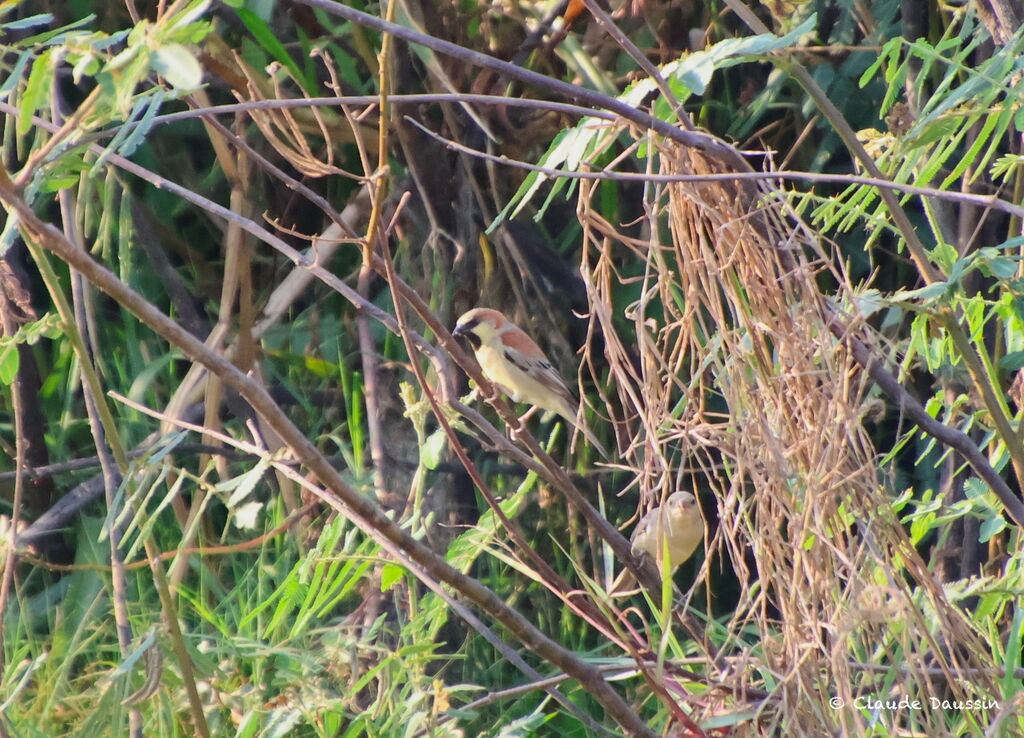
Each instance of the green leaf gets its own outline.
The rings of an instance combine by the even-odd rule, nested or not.
[[[233,491],[226,503],[227,508],[234,508],[253,491],[269,467],[269,462],[261,458],[251,469],[236,477],[217,484],[215,488],[218,492]]]
[[[906,138],[903,143],[908,150],[930,144],[938,141],[948,139],[960,130],[960,122],[958,118],[939,118],[920,125],[917,134]]]
[[[111,682],[117,679],[131,674],[137,662],[155,642],[156,629],[152,627],[140,643],[135,647],[133,653],[123,660],[117,668],[107,674],[104,678],[105,681]]]
[[[54,60],[54,49],[47,49],[33,63],[28,82],[20,102],[17,124],[17,133],[22,136],[32,128],[32,118],[35,112],[47,104],[53,76]]]
[[[0,338],[0,346],[9,342],[21,344],[34,345],[43,337],[53,339],[59,337],[62,333],[59,316],[55,313],[47,313],[40,319],[23,324],[14,335],[8,338]]]
[[[674,76],[693,94],[702,95],[710,82],[716,67],[716,59],[709,53],[705,51],[698,51],[689,55],[677,68]]]
[[[748,54],[761,54],[787,47],[796,43],[806,34],[810,33],[817,28],[817,13],[812,13],[804,22],[788,33],[771,41],[771,34],[764,34],[753,38],[762,40],[759,46],[753,43],[743,48],[741,53]]]
[[[250,501],[235,508],[233,522],[236,527],[241,530],[252,530],[256,528],[258,522],[260,510],[264,507],[264,503],[257,501]]]
[[[158,440],[147,453],[148,460],[150,464],[158,464],[171,453],[181,443],[186,439],[190,431],[184,430],[180,430],[169,434]]]
[[[920,289],[910,290],[900,290],[893,294],[890,299],[895,302],[897,301],[902,302],[916,300],[926,301],[934,299],[946,294],[950,288],[950,284],[946,282],[936,282]]]
[[[126,119],[133,107],[136,87],[150,73],[150,50],[142,46],[129,46],[104,66],[96,76],[97,81],[102,85],[109,98],[108,105],[112,107],[116,114]]]
[[[156,89],[148,99],[144,98],[138,104],[145,108],[141,118],[136,125],[123,127],[115,138],[119,138],[122,131],[128,131],[128,135],[124,138],[123,142],[111,143],[110,150],[119,150],[120,155],[124,157],[130,157],[145,140],[153,126],[153,121],[161,107],[166,95],[166,91],[162,89]],[[132,112],[132,118],[134,118],[138,110],[138,106]]]
[[[653,79],[647,77],[639,80],[626,88],[625,92],[619,96],[620,100],[634,107],[639,106],[647,96],[657,89],[657,86]],[[661,69],[663,75],[668,79],[676,78],[676,70],[686,59],[678,61],[670,62]]]
[[[883,63],[890,61],[894,58],[898,58],[899,50],[903,42],[903,38],[897,37],[891,39],[885,44],[873,63],[867,68],[861,76],[858,83],[859,87],[863,88],[873,79]]]
[[[155,89],[151,95],[140,96],[127,117],[126,124],[119,127],[116,134],[101,154],[94,162],[90,170],[92,174],[97,174],[107,161],[111,154],[118,153],[126,157],[130,156],[144,140],[146,134],[152,127],[152,122],[165,97],[165,91],[161,89]],[[141,110],[141,119],[135,124],[134,119],[139,116]]]
[[[436,469],[440,464],[442,460],[442,455],[446,446],[447,440],[447,436],[443,428],[439,428],[428,436],[422,447],[421,456],[424,466],[430,470]]]
[[[720,729],[733,726],[743,722],[753,721],[759,719],[759,713],[752,710],[740,710],[738,711],[721,714],[701,722],[699,727],[704,730]]]
[[[495,218],[485,231],[488,235],[504,221],[514,218],[544,183],[548,181],[548,176],[533,169],[526,177],[516,192],[502,210]],[[539,166],[549,168],[556,168],[562,164],[571,148],[572,140],[567,140],[574,131],[564,130],[558,133],[547,151],[541,158]],[[585,124],[586,120],[577,125],[577,130]]]
[[[311,93],[314,87],[306,77],[275,34],[261,18],[251,11],[245,8],[238,8],[236,12],[239,18],[262,48],[289,70],[297,82],[304,88],[307,93]]]
[[[1000,256],[994,255],[997,253],[995,249],[984,249],[981,254],[983,271],[988,275],[998,279],[1007,280],[1013,278],[1017,273],[1019,257]]]
[[[387,563],[382,567],[381,576],[381,582],[380,586],[381,592],[387,592],[398,582],[403,578],[405,572],[404,568],[392,563]]]
[[[5,100],[10,94],[20,80],[25,68],[32,59],[33,54],[31,50],[26,50],[22,52],[6,80],[0,86],[0,100]]]
[[[166,35],[163,39],[163,43],[179,43],[187,46],[201,43],[214,29],[213,24],[208,21],[190,22],[189,17],[196,17],[194,13],[186,13],[177,18],[172,29]]]
[[[54,21],[54,15],[47,13],[34,15],[23,19],[13,21],[0,25],[5,31],[20,30],[37,26],[48,25]]]
[[[50,193],[55,192],[75,186],[80,180],[79,175],[64,175],[62,176],[48,176],[46,180],[40,184],[40,193]]]
[[[868,289],[864,293],[854,296],[854,301],[861,316],[866,318],[871,316],[880,310],[886,307],[886,302],[882,297],[879,291],[875,289]]]
[[[948,273],[953,267],[959,257],[959,253],[957,252],[956,248],[949,244],[941,243],[929,251],[929,257],[944,271]]]
[[[90,14],[60,28],[48,30],[30,37],[19,40],[19,45],[25,48],[40,48],[44,46],[55,46],[67,43],[71,31],[77,28],[89,26],[96,18],[94,14]],[[8,3],[0,3],[1,8]]]
[[[919,516],[915,517],[910,526],[910,535],[912,543],[915,545],[919,544],[926,534],[929,533],[937,516],[930,511]]]
[[[1024,237],[1016,237],[1007,240],[997,246],[993,247],[996,249],[1016,249],[1021,246],[1024,246]],[[1024,163],[1024,159],[1022,159],[1022,163]]]
[[[979,528],[979,543],[986,543],[995,535],[1004,530],[1007,526],[1006,522],[1001,515],[997,515],[983,522]]]
[[[1004,666],[1005,674],[1002,680],[1003,693],[1007,699],[1013,699],[1014,695],[1018,693],[1020,688],[1019,683],[1015,676],[1015,672],[1021,663],[1021,647],[1022,631],[1024,631],[1024,608],[1015,607],[1013,622],[1010,628],[1006,646]]]
[[[1000,369],[1008,371],[1017,371],[1024,367],[1024,351],[1015,351],[1007,354],[1000,359],[999,364]]]
[[[742,57],[761,56],[789,46],[814,29],[816,25],[816,14],[812,14],[805,22],[789,33],[781,37],[770,34],[762,34],[750,37],[725,39],[706,50],[691,53],[679,62],[671,66],[666,65],[666,74],[680,81],[692,92],[699,95],[704,93],[716,69],[732,66],[743,61]]]
[[[174,88],[185,91],[197,88],[202,82],[203,70],[199,63],[187,48],[181,44],[171,43],[162,46],[155,50],[150,59],[150,63],[153,70],[165,78]]]
[[[12,341],[5,341],[0,350],[0,383],[6,385],[10,385],[13,381],[17,373],[20,362],[20,357],[17,344]]]
[[[964,482],[964,491],[966,498],[971,500],[983,498],[991,493],[990,489],[982,480],[977,477],[971,477]]]

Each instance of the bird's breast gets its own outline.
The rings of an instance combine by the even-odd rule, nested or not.
[[[512,363],[507,361],[500,349],[484,344],[476,352],[476,357],[484,373],[490,381],[498,385],[500,390],[516,402],[521,401],[517,387],[522,385],[522,371]]]

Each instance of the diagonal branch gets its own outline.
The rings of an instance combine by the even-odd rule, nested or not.
[[[610,111],[633,123],[656,132],[685,146],[697,149],[720,160],[736,164],[743,161],[734,148],[711,135],[694,131],[686,131],[645,113],[630,105],[607,95],[549,77],[496,58],[416,31],[330,0],[296,0],[301,4],[312,6],[355,23],[396,37],[470,64],[495,71],[525,84],[542,88],[579,103]],[[744,164],[737,164],[745,170],[750,168]]]
[[[448,584],[501,623],[527,648],[572,676],[597,699],[629,735],[654,738],[655,734],[594,666],[585,662],[538,630],[527,618],[509,606],[490,589],[455,569],[425,545],[414,539],[373,503],[348,484],[313,444],[290,420],[259,381],[243,373],[222,355],[210,349],[120,280],[115,274],[69,243],[60,231],[38,217],[21,196],[4,172],[0,172],[0,197],[11,214],[19,218],[21,228],[26,235],[76,269],[94,285],[106,293],[156,333],[217,376],[239,393],[291,449],[297,458],[316,475],[332,494],[323,494],[321,499],[344,515],[350,510],[418,565],[417,576],[435,579]]]

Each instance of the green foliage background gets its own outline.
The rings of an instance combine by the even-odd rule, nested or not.
[[[768,365],[724,366],[725,330],[674,276],[686,272],[674,184],[615,175],[666,174],[673,159],[666,137],[599,106],[558,92],[347,21],[326,3],[168,3],[0,3],[4,325],[0,361],[5,576],[0,727],[9,736],[586,736],[628,731],[585,680],[570,679],[461,596],[441,597],[434,578],[308,491],[322,484],[237,394],[55,256],[16,206],[21,202],[167,315],[264,385],[345,481],[579,660],[600,670],[648,728],[658,735],[982,735],[1023,735],[1020,521],[1006,505],[1021,494],[1024,325],[1022,266],[1024,31],[986,3],[949,5],[926,2],[627,3],[611,13],[641,56],[618,44],[588,10],[565,32],[532,36],[554,4],[400,3],[351,7],[614,99],[657,120],[734,144],[754,170],[781,174],[758,208],[778,201],[810,262],[810,283],[858,332],[910,401],[857,371],[846,399],[852,448],[817,449],[866,465],[820,498],[813,478],[727,448],[693,450],[694,406],[716,438],[759,437],[724,383],[727,376],[786,376],[786,335],[735,324],[737,345],[765,340]],[[618,526],[677,486],[695,490],[710,528],[704,554],[676,573],[681,595],[652,591],[624,615],[604,589],[622,562],[562,497],[548,468],[508,454],[452,408],[468,386],[443,351],[407,353],[388,280],[367,261],[372,244],[445,327],[472,305],[499,306],[530,330],[569,377],[582,357],[589,422],[619,454],[610,468],[546,418],[530,426],[602,514]],[[594,602],[611,632],[569,606],[569,593],[547,584],[463,468],[411,368],[417,364],[490,490],[551,569]],[[654,408],[655,386],[627,405],[622,377],[642,361],[645,325],[661,347],[673,309],[691,316],[697,337],[660,357],[668,407]],[[818,544],[865,575],[830,583],[813,620],[795,622],[787,607]],[[815,534],[793,535],[787,517],[748,513],[750,535],[727,525],[740,498],[820,522]],[[72,490],[90,502],[60,517],[56,536],[33,524]],[[957,433],[937,438],[908,412],[908,401]],[[404,318],[435,347],[444,338],[407,305]],[[924,710],[870,708],[895,694],[925,701]],[[754,305],[755,282],[721,286],[721,294],[750,296]],[[875,540],[866,519],[891,523],[893,539]],[[356,232],[324,231],[332,211]],[[292,263],[311,246],[319,272]],[[693,239],[712,232],[695,206]],[[549,676],[563,703],[536,682]],[[633,319],[641,302],[658,320]],[[469,94],[505,96],[485,104]]]

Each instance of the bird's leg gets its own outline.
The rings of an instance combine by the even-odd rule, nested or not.
[[[514,440],[518,440],[521,431],[525,430],[525,426],[526,420],[537,411],[538,407],[534,406],[521,416],[517,418],[517,422],[515,426],[509,426],[508,428],[509,436]]]
[[[539,409],[537,406],[533,406],[525,413],[519,417],[518,421],[520,428],[524,426],[526,421]]]

